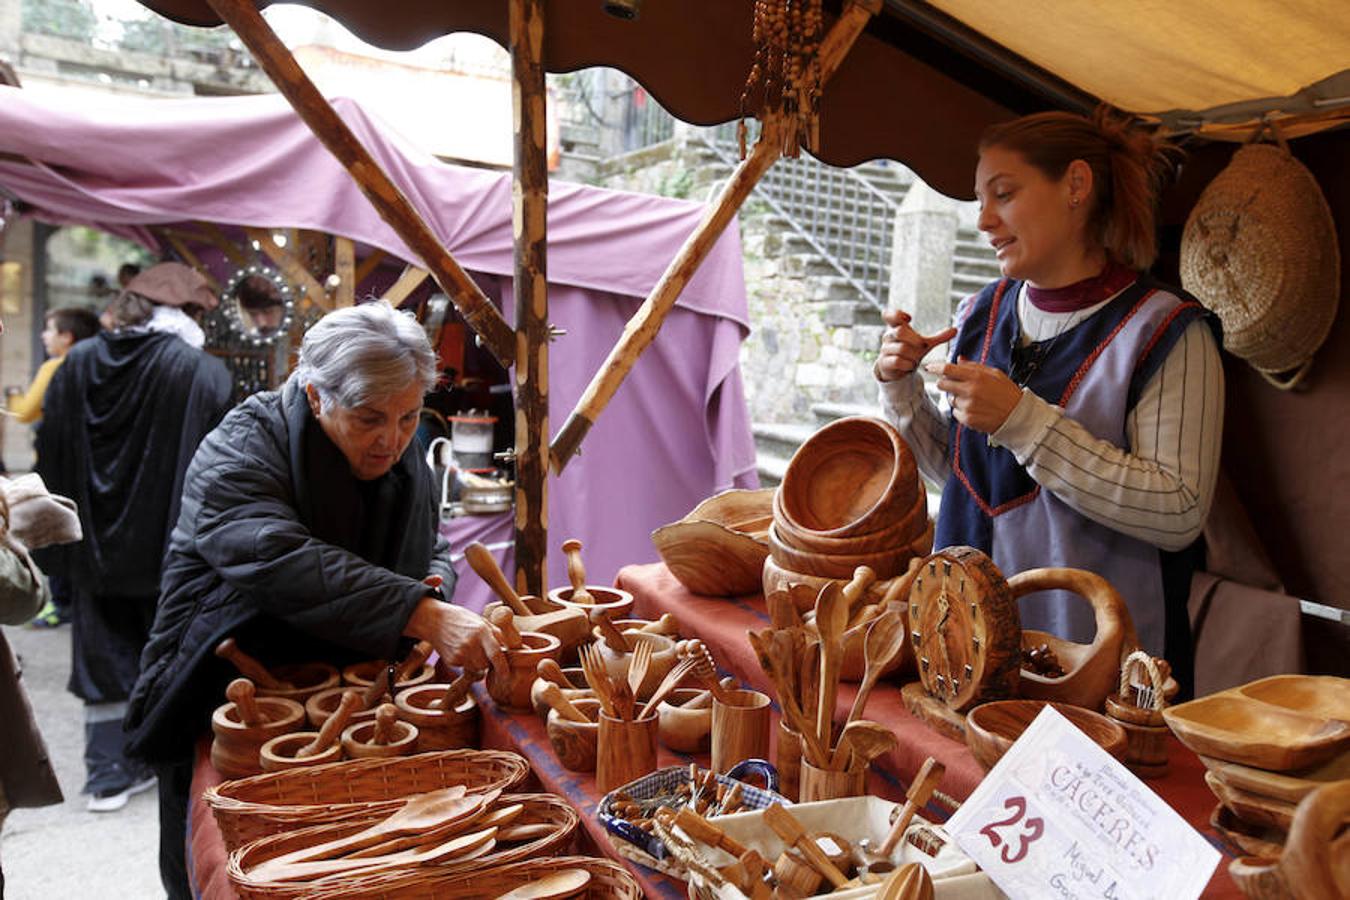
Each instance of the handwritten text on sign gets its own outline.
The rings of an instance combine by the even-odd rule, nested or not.
[[[1048,705],[945,826],[955,840],[1013,900],[1051,898],[1094,900],[1141,900],[1161,896],[1181,900],[1200,896],[1219,858],[1219,853],[1141,781]]]

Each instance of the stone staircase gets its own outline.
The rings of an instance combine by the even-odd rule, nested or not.
[[[957,231],[955,251],[953,257],[953,267],[951,296],[953,307],[970,295],[976,293],[990,282],[999,278],[1001,273],[996,256],[984,236],[974,230],[961,228]]]

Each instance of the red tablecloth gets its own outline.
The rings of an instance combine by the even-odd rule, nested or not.
[[[650,619],[669,612],[679,619],[683,635],[697,635],[708,645],[719,665],[741,680],[772,694],[771,684],[759,666],[744,633],[770,627],[762,597],[710,598],[689,593],[671,574],[663,563],[626,567],[617,574],[616,585],[634,595],[633,615]],[[898,749],[874,762],[868,791],[888,799],[902,800],[905,787],[930,755],[947,767],[941,790],[960,800],[966,799],[985,774],[965,745],[937,733],[908,712],[900,696],[899,686],[882,683],[872,693],[864,710],[867,718],[890,727],[900,739]],[[1234,852],[1215,835],[1207,820],[1217,801],[1204,783],[1204,767],[1196,755],[1170,738],[1168,775],[1146,783],[1224,854],[1203,896],[1207,898],[1242,898],[1226,869]],[[835,717],[842,721],[850,706],[856,687],[842,684]],[[930,803],[926,815],[943,822],[948,811]]]

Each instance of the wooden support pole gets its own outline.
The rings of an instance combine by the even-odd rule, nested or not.
[[[234,264],[242,268],[250,265],[250,259],[237,244],[229,240],[217,224],[203,221],[196,223],[201,227],[203,239],[215,246]]]
[[[354,289],[369,277],[386,257],[386,252],[374,247],[368,256],[357,265],[354,273],[353,282]]]
[[[551,459],[554,471],[560,473],[576,452],[596,419],[610,401],[643,351],[650,345],[682,291],[756,184],[781,154],[785,125],[770,115],[763,120],[761,135],[750,155],[740,165],[638,310],[626,325],[622,335],[589,384],[567,421],[551,443]],[[833,74],[873,14],[880,8],[880,0],[851,0],[822,41],[821,58],[822,83]]]
[[[354,305],[356,285],[355,276],[355,252],[353,239],[335,235],[334,242],[334,272],[339,278],[335,293],[335,308],[350,307]]]
[[[548,183],[546,140],[546,101],[543,50],[545,25],[544,0],[509,0],[509,35],[513,83],[513,183],[514,291],[517,346],[515,380],[515,589],[520,593],[544,597],[547,589],[546,567],[548,510],[547,495],[549,419],[548,414],[549,335],[546,254]]]
[[[410,265],[405,268],[396,281],[385,293],[382,298],[386,302],[396,307],[404,301],[430,274],[426,270]]]
[[[171,245],[182,261],[203,275],[208,285],[214,293],[219,294],[221,290],[221,286],[208,269],[204,266],[178,233],[174,229],[162,228],[158,230],[161,236]]]
[[[258,242],[261,251],[273,261],[284,276],[295,286],[303,287],[309,299],[326,311],[332,311],[332,305],[323,287],[296,256],[277,244],[268,230],[249,227],[244,230],[251,240]]]
[[[423,261],[471,328],[505,368],[514,363],[515,335],[498,310],[444,248],[420,215],[315,87],[255,7],[252,0],[207,0],[213,10],[234,30],[262,68],[317,137],[344,166],[380,215]]]

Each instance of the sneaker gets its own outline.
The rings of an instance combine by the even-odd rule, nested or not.
[[[58,627],[69,622],[69,616],[64,614],[49,600],[29,623],[30,627],[41,629],[50,629]]]
[[[87,802],[87,811],[98,813],[118,811],[126,806],[131,796],[147,791],[156,785],[157,781],[156,776],[150,775],[142,780],[120,790],[96,792]]]

